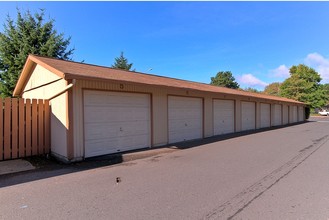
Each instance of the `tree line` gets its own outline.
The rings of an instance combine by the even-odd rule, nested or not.
[[[289,77],[281,83],[277,82],[272,83],[265,87],[264,91],[259,91],[252,88],[242,89],[246,91],[261,93],[288,98],[303,102],[310,106],[311,109],[320,108],[328,104],[329,100],[329,84],[321,84],[321,78],[318,72],[317,73],[314,69],[303,64],[299,64],[291,67],[289,71],[291,76]],[[241,89],[230,71],[219,71],[215,77],[211,77],[210,85],[221,86],[234,89]]]

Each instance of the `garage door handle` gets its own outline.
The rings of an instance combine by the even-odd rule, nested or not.
[[[120,131],[124,131],[123,130],[120,126]]]
[[[187,123],[185,123],[185,126],[187,126]]]

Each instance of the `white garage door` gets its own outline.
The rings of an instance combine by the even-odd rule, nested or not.
[[[214,135],[218,135],[222,134],[233,133],[234,131],[234,127],[235,119],[234,121],[235,116],[234,111],[235,110],[234,105],[234,101],[232,100],[214,100],[213,103],[213,110],[214,130]]]
[[[300,106],[299,108],[298,106],[298,120],[299,122],[304,121],[304,108]]]
[[[283,105],[283,112],[282,110],[283,116],[283,125],[289,124],[288,123],[289,111],[287,110],[289,110],[287,105]]]
[[[202,99],[200,98],[181,97],[175,96],[168,96],[168,117],[169,143],[173,143],[188,140],[199,139],[203,137],[202,132],[203,134],[203,122]]]
[[[274,107],[274,119],[273,124],[274,126],[278,126],[282,124],[282,106],[277,104],[275,104]]]
[[[85,152],[85,157],[89,157],[125,151],[141,148],[149,147],[151,146],[150,127],[150,96],[146,94],[126,93],[102,91],[84,91],[84,130]]]
[[[242,131],[246,130],[250,130],[255,129],[255,103],[253,102],[241,102],[241,112],[242,110],[241,119],[241,129]]]
[[[263,128],[270,127],[271,117],[270,106],[271,108],[270,104],[261,103],[260,105],[261,117],[261,126],[259,127]]]
[[[294,123],[297,122],[298,118],[296,117],[298,117],[297,110],[297,106],[290,106],[290,118],[289,116],[290,120],[290,123]]]

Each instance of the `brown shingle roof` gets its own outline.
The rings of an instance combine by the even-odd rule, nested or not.
[[[101,80],[108,80],[132,83],[144,84],[157,86],[172,87],[184,89],[188,89],[209,92],[228,94],[231,94],[248,97],[253,97],[293,103],[304,104],[301,102],[290,99],[262,94],[249,92],[222,87],[214,86],[207,84],[159,76],[145,73],[133,72],[88,64],[62,60],[46,57],[30,55],[23,70],[19,81],[16,86],[14,93],[19,94],[21,90],[17,87],[24,85],[22,81],[26,77],[28,77],[24,70],[29,68],[26,67],[28,62],[31,61],[40,65],[53,72],[64,79],[78,79]]]

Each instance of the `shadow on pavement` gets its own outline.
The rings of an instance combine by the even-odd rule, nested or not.
[[[38,169],[18,173],[6,174],[0,176],[0,188],[44,179],[67,174],[113,165],[119,164],[128,161],[155,156],[155,155],[167,152],[166,149],[173,149],[182,150],[197,147],[204,145],[247,135],[259,133],[274,130],[280,128],[289,127],[305,123],[316,122],[311,120],[309,121],[282,126],[280,126],[255,130],[239,132],[231,134],[210,137],[208,138],[171,144],[159,147],[142,149],[122,153],[100,156],[86,159],[86,160],[69,164],[60,163],[53,158],[49,158],[38,156],[38,157],[25,158]]]

